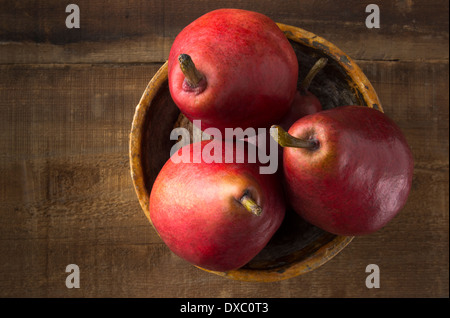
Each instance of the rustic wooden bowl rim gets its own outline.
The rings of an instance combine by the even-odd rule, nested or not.
[[[161,87],[168,79],[167,60],[149,82],[135,110],[130,134],[129,155],[132,181],[141,207],[150,222],[148,201],[150,194],[145,187],[141,151],[141,146],[144,134],[144,123],[153,99]],[[381,112],[383,110],[376,93],[370,82],[358,66],[351,58],[330,42],[312,33],[300,28],[283,24],[277,23],[288,39],[319,51],[339,64],[351,80],[353,87],[369,108],[378,108]],[[336,236],[335,238],[322,246],[309,257],[300,261],[281,268],[266,270],[259,270],[243,268],[227,272],[219,272],[204,270],[219,275],[236,280],[265,282],[278,281],[294,277],[312,271],[327,262],[336,255],[352,241],[353,236]]]

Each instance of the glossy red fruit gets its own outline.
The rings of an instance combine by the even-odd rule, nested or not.
[[[151,192],[149,205],[150,219],[162,239],[175,254],[195,265],[209,270],[220,271],[229,271],[243,266],[262,250],[279,227],[284,217],[285,203],[279,179],[275,175],[259,173],[259,165],[247,161],[247,152],[234,144],[227,142],[223,142],[217,158],[221,159],[221,163],[211,162],[201,156],[201,163],[175,163],[169,159],[160,172],[155,181]],[[209,152],[221,142],[210,140],[199,143],[201,151]],[[187,150],[192,159],[196,146],[186,145],[173,155],[179,156],[183,151]],[[226,153],[235,155],[234,163],[225,163]],[[238,158],[244,158],[242,163],[236,163]]]
[[[177,36],[171,48],[168,61],[168,71],[169,87],[172,98],[183,114],[190,120],[200,120],[203,128],[216,127],[223,133],[225,128],[269,127],[287,112],[295,94],[298,75],[298,62],[295,52],[284,34],[269,17],[252,11],[233,9],[220,9],[205,14],[184,28]]]
[[[284,174],[289,201],[299,215],[309,222],[329,232],[340,235],[362,235],[372,233],[384,227],[405,205],[410,191],[413,173],[413,156],[405,138],[398,126],[382,112],[367,107],[357,106],[343,106],[317,113],[298,120],[289,130],[288,134],[279,127],[272,128],[271,133],[284,147],[283,158]]]
[[[279,124],[283,129],[287,130],[299,119],[305,116],[316,113],[322,110],[322,106],[318,98],[314,94],[309,91],[305,91],[301,93],[297,91],[292,104],[288,112],[282,119]]]
[[[319,112],[323,109],[322,105],[319,99],[314,94],[309,91],[309,88],[313,80],[318,73],[327,65],[328,59],[326,58],[320,58],[313,66],[305,77],[300,86],[300,89],[296,93],[293,101],[288,112],[286,113],[280,121],[279,124],[284,130],[288,130],[297,120],[305,116]]]

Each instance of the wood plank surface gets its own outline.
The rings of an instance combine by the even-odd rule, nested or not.
[[[387,0],[377,2],[380,8],[381,27],[377,29],[367,29],[365,25],[366,13],[364,8],[373,1],[366,0],[336,1],[260,1],[256,4],[251,1],[170,1],[159,0],[145,1],[134,0],[109,2],[82,0],[77,1],[80,11],[80,29],[69,29],[65,27],[66,16],[65,9],[66,3],[59,1],[9,1],[1,0],[0,5],[0,30],[1,48],[0,63],[123,63],[164,62],[167,56],[174,38],[187,24],[206,12],[223,7],[232,7],[258,11],[267,15],[275,21],[303,28],[331,41],[354,59],[397,60],[448,59],[448,10],[449,2],[444,0],[422,1],[402,0],[393,1]]]
[[[449,187],[448,154],[449,150],[448,1],[379,1],[382,27],[378,30],[365,28],[365,7],[371,1],[194,1],[119,1],[104,3],[100,1],[77,1],[81,11],[81,29],[65,29],[65,3],[58,1],[1,1],[0,7],[0,297],[368,297],[449,297]],[[375,234],[357,238],[335,258],[311,273],[276,283],[247,283],[229,280],[197,269],[174,255],[162,242],[149,224],[140,207],[131,181],[128,157],[128,137],[135,108],[148,82],[167,57],[173,39],[183,26],[202,14],[218,7],[238,7],[263,12],[279,22],[303,27],[330,40],[356,60],[374,86],[386,112],[403,130],[413,150],[415,162],[413,186],[406,208],[387,226]],[[66,266],[74,263],[80,266],[81,285],[79,289],[65,288]],[[378,264],[381,272],[381,288],[367,289],[365,267],[369,264]]]

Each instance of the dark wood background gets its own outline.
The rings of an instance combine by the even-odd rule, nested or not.
[[[79,29],[66,29],[66,1],[14,1],[0,0],[0,297],[372,297],[449,297],[449,291],[449,52],[449,2],[445,0],[379,0],[381,29],[367,29],[365,7],[374,1],[224,1],[142,0],[114,1],[78,0],[81,24]],[[334,43],[358,63],[374,86],[386,112],[403,130],[414,152],[415,172],[412,191],[406,207],[389,225],[375,234],[357,238],[336,257],[317,270],[295,278],[275,283],[247,283],[234,281],[204,272],[173,255],[157,236],[141,210],[131,181],[128,157],[128,137],[135,108],[149,80],[166,59],[174,38],[183,27],[204,13],[220,7],[232,7],[260,11],[278,22],[300,27],[315,33]],[[378,264],[381,272],[381,288],[368,290],[365,284],[367,264]],[[73,263],[79,265],[81,281],[80,289],[65,288],[66,266]]]

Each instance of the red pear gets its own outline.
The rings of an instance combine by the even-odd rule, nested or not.
[[[292,125],[295,122],[299,119],[307,115],[316,113],[322,110],[322,105],[320,101],[314,94],[309,91],[310,86],[312,81],[319,71],[323,69],[328,62],[328,58],[320,58],[313,66],[304,79],[301,84],[299,89],[296,93],[294,99],[288,112],[284,115],[279,124],[283,129],[288,130]]]
[[[216,127],[223,133],[225,128],[269,127],[274,121],[276,122],[287,112],[295,94],[298,74],[298,62],[295,52],[284,34],[270,18],[260,13],[237,9],[219,9],[203,15],[184,28],[177,36],[171,48],[168,61],[168,71],[169,87],[172,98],[183,114],[190,120],[200,120],[203,128]]]
[[[262,250],[279,227],[284,217],[285,204],[280,182],[276,175],[259,173],[259,163],[249,163],[247,151],[243,148],[235,146],[240,143],[222,142],[218,140],[208,140],[182,147],[172,156],[179,156],[187,150],[187,158],[194,158],[196,149],[202,153],[199,163],[182,162],[176,163],[171,158],[165,164],[156,179],[151,192],[149,205],[150,219],[162,239],[175,254],[195,265],[209,270],[220,271],[229,271],[243,266]],[[215,160],[205,158],[213,151]],[[234,160],[225,160],[230,153]],[[255,147],[245,142],[245,147]]]
[[[294,123],[287,134],[280,126],[273,126],[270,133],[283,147],[283,160],[284,174],[289,202],[298,214],[312,224],[329,232],[340,235],[362,235],[372,233],[384,227],[405,205],[410,191],[413,173],[413,156],[405,138],[398,126],[382,112],[371,108],[359,106],[343,106],[306,116]]]

